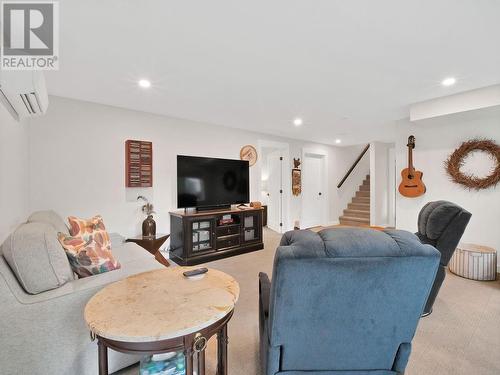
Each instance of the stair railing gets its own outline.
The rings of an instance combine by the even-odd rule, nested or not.
[[[340,188],[350,175],[363,157],[368,150],[369,150],[370,144],[367,144],[363,150],[355,161],[344,176],[337,186],[337,188]]]

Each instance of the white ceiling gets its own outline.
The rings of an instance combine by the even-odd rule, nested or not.
[[[332,144],[339,137],[345,144],[391,139],[391,121],[408,116],[408,106],[412,103],[500,82],[500,1],[492,0],[457,1],[453,0],[380,0],[376,1],[330,0],[219,1],[165,0],[60,0],[60,70],[46,75],[51,94],[210,123]],[[455,76],[459,82],[453,87],[443,88],[439,81],[448,76]],[[153,87],[148,90],[140,89],[136,83],[141,78],[151,79]],[[292,119],[297,116],[304,118],[304,125],[299,128],[292,126]]]

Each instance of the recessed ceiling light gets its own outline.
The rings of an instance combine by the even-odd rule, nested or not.
[[[453,77],[449,77],[442,80],[441,84],[444,86],[451,86],[455,84],[456,82],[456,78]]]
[[[149,80],[145,79],[142,79],[138,81],[138,85],[143,88],[147,88],[151,87],[151,82]]]
[[[296,118],[293,120],[293,124],[296,126],[301,126],[303,124],[303,120],[300,118]]]
[[[335,143],[338,144],[342,143],[341,142],[341,139],[335,139]]]

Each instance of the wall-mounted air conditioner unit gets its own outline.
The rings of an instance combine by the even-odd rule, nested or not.
[[[0,71],[0,100],[15,119],[19,121],[25,118],[30,117],[38,116],[46,113],[49,102],[44,76],[41,71],[5,71]]]

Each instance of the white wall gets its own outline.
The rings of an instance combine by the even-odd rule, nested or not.
[[[444,162],[450,154],[463,142],[476,137],[493,139],[500,144],[500,108],[470,112],[428,120],[413,124],[408,121],[402,121],[397,124],[397,170],[400,171],[407,166],[407,150],[406,145],[408,136],[412,134],[416,136],[416,147],[414,151],[414,167],[423,172],[423,180],[428,190],[422,197],[414,198],[405,198],[397,193],[397,228],[416,231],[418,214],[423,205],[429,201],[440,200],[448,200],[460,205],[472,213],[472,218],[461,241],[491,246],[500,251],[500,184],[495,188],[477,191],[470,191],[460,185],[451,182],[444,168]],[[485,159],[474,158],[470,167],[480,173],[485,173]],[[398,175],[398,183],[401,181]]]
[[[393,202],[394,198],[394,157],[394,144],[390,143],[376,142],[370,143],[370,173],[371,177],[370,190],[370,224],[376,226],[394,226],[394,206]]]
[[[104,217],[109,230],[128,235],[139,233],[142,218],[136,198],[138,194],[144,194],[152,200],[158,213],[156,220],[158,232],[169,232],[168,212],[176,208],[176,154],[229,158],[238,158],[240,149],[245,144],[257,145],[262,140],[285,142],[290,145],[290,179],[293,158],[301,157],[302,148],[322,150],[329,155],[329,160],[336,161],[345,153],[342,148],[308,143],[241,130],[198,123],[58,97],[50,97],[51,104],[47,115],[31,122],[30,137],[30,174],[32,183],[30,194],[30,210],[53,208],[64,217],[71,215],[89,217],[98,213]],[[125,189],[124,184],[124,143],[127,138],[153,141],[154,187],[150,189]],[[250,191],[252,200],[261,200],[260,157],[258,163],[250,169]],[[300,217],[300,197],[291,197],[288,225],[292,225],[294,219]],[[331,201],[328,219],[338,220],[337,211],[339,207]],[[329,184],[329,195],[336,195],[336,177]],[[331,175],[345,172],[345,167]]]
[[[29,185],[28,162],[28,126],[27,121],[20,122],[14,121],[3,105],[0,105],[0,245],[4,240],[17,225],[26,220],[28,212],[28,197]]]

